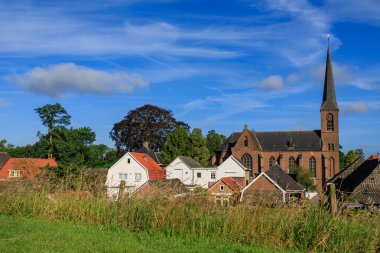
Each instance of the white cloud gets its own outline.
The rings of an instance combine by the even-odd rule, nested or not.
[[[14,75],[7,78],[8,82],[16,84],[27,90],[37,93],[40,93],[55,97],[63,95],[67,93],[90,94],[96,94],[105,95],[117,92],[130,92],[137,88],[143,88],[148,87],[148,83],[142,79],[139,75],[129,74],[124,71],[114,72],[109,72],[92,69],[84,66],[76,65],[72,63],[61,63],[63,64],[54,65],[47,67],[37,67],[21,75]]]
[[[347,104],[343,106],[342,111],[343,114],[363,114],[368,112],[369,110],[369,106],[367,103],[358,101],[359,102],[352,102]]]
[[[270,90],[278,90],[282,88],[284,83],[282,77],[278,75],[274,75],[266,78],[261,82],[260,87],[261,89]]]

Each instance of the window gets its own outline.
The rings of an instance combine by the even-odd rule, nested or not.
[[[211,172],[211,179],[216,179],[216,172]]]
[[[295,158],[292,156],[290,156],[289,159],[289,169],[295,167],[296,163],[295,162]]]
[[[197,178],[201,178],[201,172],[197,172]]]
[[[12,178],[17,178],[21,177],[21,171],[19,170],[9,170],[9,177]]]
[[[248,140],[247,136],[245,136],[244,141],[244,147],[248,147]]]
[[[329,143],[328,145],[328,149],[330,152],[331,148],[331,145]]]
[[[331,144],[331,151],[334,151],[334,144]]]
[[[224,185],[220,185],[220,190],[223,191],[224,191]]]
[[[247,169],[251,169],[252,172],[252,157],[248,154],[244,154],[241,158],[243,164]]]
[[[269,167],[272,167],[275,163],[275,159],[272,155],[269,160]]]
[[[135,181],[141,181],[142,178],[142,174],[140,173],[135,173]]]
[[[334,131],[334,125],[333,116],[331,113],[327,115],[327,130],[330,131]]]
[[[126,180],[127,179],[127,175],[129,174],[119,173],[119,179],[122,180]]]
[[[309,160],[309,170],[311,174],[312,177],[316,178],[316,159],[314,157],[310,157]]]
[[[130,164],[130,158],[128,158],[127,161],[128,164]]]

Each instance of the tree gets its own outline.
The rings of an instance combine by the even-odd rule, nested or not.
[[[363,149],[359,148],[360,149],[356,149],[355,152],[357,158],[361,158],[364,159],[365,157]]]
[[[298,166],[295,165],[290,168],[289,169],[290,173],[296,174],[296,178],[298,183],[302,185],[307,189],[305,190],[315,190],[316,186],[315,186],[313,181],[312,176],[309,170],[304,169]]]
[[[176,157],[181,156],[192,156],[192,150],[189,130],[186,128],[182,127],[178,127],[175,131],[168,135],[167,139],[166,144],[163,149],[161,154],[164,161],[168,164],[173,161]]]
[[[344,164],[345,164],[345,168],[352,164],[357,158],[357,155],[355,151],[353,150],[349,150],[346,155],[345,157]]]
[[[37,108],[35,110],[38,114],[41,119],[43,125],[47,127],[48,127],[49,141],[48,159],[53,157],[53,136],[55,131],[57,127],[70,125],[70,119],[71,117],[63,107],[58,103],[54,104],[46,104],[45,106]]]
[[[141,147],[144,141],[151,143],[151,148],[157,151],[162,149],[165,144],[167,136],[171,133],[178,127],[190,128],[186,123],[176,120],[173,116],[172,111],[151,105],[145,105],[130,111],[128,113],[120,122],[115,123],[110,134],[111,139],[115,142],[116,149],[120,153],[136,150]]]
[[[194,128],[190,136],[192,148],[192,158],[198,162],[201,165],[206,167],[211,165],[210,162],[210,154],[208,149],[207,148],[206,143],[206,139],[202,134],[202,130],[198,128]]]
[[[220,147],[220,145],[226,141],[226,136],[216,133],[216,131],[215,130],[211,130],[207,133],[206,138],[206,145],[209,151],[211,157],[213,157],[216,153]]]

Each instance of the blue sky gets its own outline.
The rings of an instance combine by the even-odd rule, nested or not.
[[[340,141],[345,151],[362,147],[367,155],[380,151],[380,3],[376,0],[349,1],[339,0],[313,1],[296,0],[241,1],[203,1],[139,0],[83,1],[63,1],[0,1],[0,138],[17,145],[35,143],[37,131],[46,132],[33,109],[49,103],[60,102],[72,116],[73,127],[89,126],[97,133],[97,143],[113,144],[108,136],[113,124],[119,121],[132,109],[148,103],[171,109],[175,117],[206,132],[211,129],[226,135],[243,129],[245,123],[252,129],[259,131],[278,130],[300,130],[320,129],[319,109],[321,104],[328,33],[332,36],[330,40],[337,97],[340,109]]]

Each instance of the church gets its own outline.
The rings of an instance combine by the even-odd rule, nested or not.
[[[250,171],[250,176],[252,179],[257,175],[270,169],[269,168],[277,163],[282,169],[287,170],[295,165],[309,170],[319,191],[323,190],[327,180],[333,177],[339,172],[339,110],[336,98],[335,91],[332,65],[330,55],[330,50],[328,47],[327,54],[323,94],[322,103],[320,109],[320,121],[321,125],[320,129],[316,130],[276,131],[270,131],[262,132],[249,130],[246,124],[241,132],[233,132],[221,146],[213,158],[213,165],[217,166],[232,155],[240,160]]]

